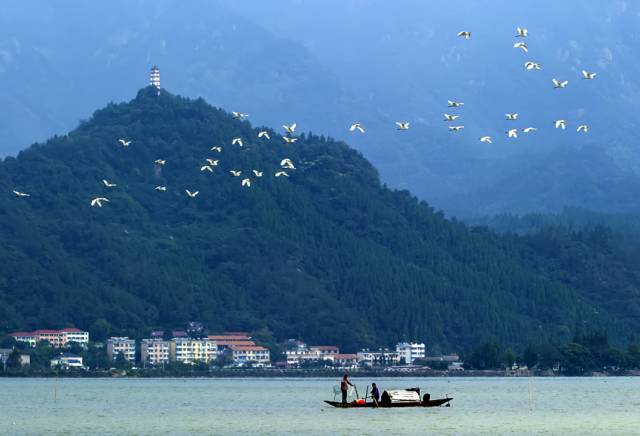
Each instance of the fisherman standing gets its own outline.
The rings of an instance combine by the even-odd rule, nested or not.
[[[371,396],[372,399],[377,403],[379,402],[380,398],[380,394],[377,386],[376,383],[372,383]]]
[[[349,387],[350,386],[356,386],[350,382],[348,378],[348,374],[345,373],[342,379],[341,383],[342,403],[342,404],[346,404],[347,402],[347,395]]]

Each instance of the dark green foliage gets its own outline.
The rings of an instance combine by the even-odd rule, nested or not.
[[[7,360],[6,362],[6,366],[7,370],[17,370],[21,368],[21,354],[19,350],[18,349],[14,349],[9,355]]]
[[[102,318],[98,318],[90,325],[89,330],[90,337],[92,341],[105,341],[111,332],[111,326],[109,322]]]
[[[131,368],[131,363],[128,361],[123,353],[117,353],[115,356],[113,363],[113,367],[120,370],[125,370]]]
[[[553,232],[534,238],[498,234],[447,219],[405,191],[392,191],[380,184],[376,170],[359,154],[342,143],[312,135],[302,135],[294,145],[286,145],[273,131],[271,140],[257,140],[257,130],[200,100],[189,100],[147,87],[130,103],[109,105],[68,135],[39,144],[0,164],[0,220],[0,328],[5,330],[76,325],[104,338],[111,331],[137,335],[154,327],[170,328],[192,320],[202,321],[211,331],[249,330],[270,343],[292,336],[314,343],[336,343],[348,352],[360,347],[390,345],[401,339],[422,340],[445,349],[474,347],[491,337],[504,344],[523,345],[530,341],[570,340],[579,325],[596,326],[610,332],[613,342],[620,342],[639,327],[638,306],[631,303],[635,283],[624,274],[609,278],[610,256],[606,235],[577,239]],[[241,187],[239,178],[229,176],[230,169],[264,170],[264,178],[254,178],[251,189]],[[287,178],[274,178],[281,158],[290,157],[298,168]],[[221,159],[213,175],[198,171],[205,157]],[[89,201],[100,194],[112,200],[103,208],[89,208]],[[116,140],[122,136],[134,140],[129,148],[120,147]],[[103,177],[119,185],[109,191],[100,184]],[[33,194],[28,198],[14,198],[13,188]],[[246,147],[230,146],[233,137],[243,137]],[[200,190],[200,196],[189,200],[183,190]],[[211,145],[224,146],[223,154],[209,152]],[[167,159],[164,168],[153,167],[154,159]],[[154,192],[155,185],[167,185],[168,192]]]

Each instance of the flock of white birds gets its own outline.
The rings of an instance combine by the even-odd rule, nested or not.
[[[515,37],[520,39],[513,44],[513,48],[521,50],[527,54],[530,50],[525,40],[530,32],[525,28],[517,27]],[[285,134],[281,137],[286,144],[293,144],[299,139],[293,136],[298,125],[294,122],[290,125],[284,124]],[[275,177],[288,177],[289,173],[285,170],[292,170],[296,169],[290,158],[283,158],[280,163],[280,170],[274,173]],[[512,128],[505,132],[508,138],[518,138],[519,132],[530,133],[537,131],[536,127],[529,126],[522,128]],[[241,186],[249,188],[253,185],[251,176],[242,178],[243,172],[235,169],[230,171],[231,176],[241,178]],[[212,173],[219,162],[219,159],[205,158],[200,170]],[[91,207],[100,207],[111,201],[105,197],[95,197],[89,203]],[[554,89],[565,89],[570,81],[553,78],[552,82]],[[542,69],[541,65],[537,62],[529,60],[524,63],[524,68],[530,71]],[[365,134],[365,128],[362,123],[356,122],[349,127],[350,132],[357,131],[361,134]],[[554,128],[565,130],[568,122],[564,119],[558,119],[553,122]],[[396,121],[396,126],[399,131],[409,130],[411,122],[403,121]],[[582,80],[595,80],[596,73],[582,69]],[[462,115],[444,113],[444,122],[453,122],[459,119]],[[448,108],[462,108],[465,103],[448,99]],[[243,138],[238,137],[231,140],[231,146],[244,147]],[[195,198],[200,194],[198,190],[185,189],[185,194],[190,198]],[[508,121],[517,121],[519,113],[506,113],[504,118]],[[590,130],[587,124],[577,125],[576,131],[580,133],[586,133]],[[450,125],[447,129],[451,132],[458,132],[464,129],[464,125]],[[102,183],[106,189],[118,187],[116,183],[103,179]],[[470,31],[462,31],[457,34],[458,38],[470,39],[472,35]],[[123,147],[129,147],[133,140],[120,138],[118,142]],[[31,197],[29,193],[13,190],[14,195],[19,198]],[[489,135],[483,135],[478,140],[485,143],[492,143],[493,137]],[[263,130],[258,133],[258,139],[264,138],[270,140],[269,131]],[[249,116],[241,112],[232,112],[234,118],[241,120]],[[253,179],[262,177],[264,172],[260,170],[252,169]],[[160,167],[166,165],[166,160],[158,159],[153,162],[155,166]],[[155,187],[156,192],[166,192],[168,187],[160,185]],[[223,146],[213,146],[210,150],[219,153],[223,151]]]
[[[242,178],[244,171],[237,169],[233,169],[229,171],[232,176],[241,178],[241,182],[241,186],[249,188],[252,186],[252,179],[263,177],[264,171],[256,169],[251,170],[252,176]],[[289,171],[297,169],[290,158],[283,158],[280,162],[280,169],[274,173],[274,177],[289,177]],[[282,137],[285,143],[290,144],[294,143],[298,139],[293,136],[297,127],[296,123],[289,125],[283,125],[286,132]],[[200,169],[201,172],[214,172],[214,168],[218,166],[220,160],[206,157]],[[110,201],[107,197],[99,196],[90,200],[90,206],[101,208]],[[130,139],[119,138],[117,142],[122,148],[128,148],[134,141]],[[102,179],[102,185],[107,189],[116,188],[118,185],[106,179]],[[244,147],[243,138],[237,137],[231,140],[231,145],[234,146]],[[188,198],[196,198],[199,194],[198,190],[185,189],[185,193]],[[31,194],[13,189],[13,194],[19,198],[31,197]],[[156,159],[153,163],[155,167],[163,167],[168,162],[164,159]],[[249,116],[248,114],[237,112],[232,112],[234,118],[241,120]],[[258,133],[258,138],[271,139],[268,131],[264,130]],[[222,153],[224,147],[215,145],[210,148],[210,151]],[[167,192],[167,186],[159,185],[154,188],[156,192]]]

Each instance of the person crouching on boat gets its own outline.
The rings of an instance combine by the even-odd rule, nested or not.
[[[349,387],[350,386],[356,386],[350,382],[348,378],[348,374],[345,373],[342,379],[341,383],[342,403],[342,404],[346,404],[347,402],[347,395]]]
[[[377,386],[376,383],[372,383],[371,396],[371,397],[376,403],[379,402],[380,396],[380,394]]]

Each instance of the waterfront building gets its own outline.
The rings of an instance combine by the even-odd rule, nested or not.
[[[396,352],[398,353],[400,361],[404,361],[405,364],[412,364],[415,360],[420,359],[424,359],[426,354],[426,348],[424,343],[413,343],[404,342],[396,344]]]
[[[174,338],[169,345],[169,357],[171,361],[181,362],[187,364],[191,364],[199,362],[209,363],[218,357],[218,348],[215,340],[208,339]]]
[[[122,354],[126,360],[132,363],[135,363],[136,344],[135,340],[127,337],[112,337],[107,340],[107,354],[111,360],[115,360],[118,354]]]
[[[264,347],[256,345],[231,345],[228,349],[233,359],[234,366],[244,366],[250,363],[254,366],[259,367],[270,366],[270,351]]]
[[[60,367],[58,368],[65,369],[78,368],[82,369],[84,368],[82,356],[70,353],[61,353],[60,355],[50,360],[50,366],[53,368]]]
[[[340,353],[333,355],[334,362],[336,367],[347,369],[354,369],[358,367],[358,358],[357,354],[343,354]]]
[[[29,332],[16,332],[9,334],[17,341],[26,343],[33,347],[40,341],[47,341],[55,348],[64,348],[70,343],[74,342],[84,347],[87,347],[89,340],[89,332],[74,328],[65,328],[60,330],[42,329]]]
[[[339,347],[331,345],[317,345],[315,346],[310,346],[309,351],[312,355],[316,355],[319,360],[333,360],[335,356],[340,353]]]
[[[299,366],[304,362],[315,362],[325,360],[333,362],[335,361],[335,356],[339,354],[339,348],[335,346],[320,345],[316,346],[308,346],[302,342],[298,342],[290,349],[285,352],[287,360],[287,365],[292,366]]]
[[[154,365],[168,363],[170,360],[170,341],[163,340],[160,336],[160,338],[143,339],[141,342],[141,361],[145,364]]]
[[[381,349],[374,351],[368,349],[364,349],[357,353],[357,355],[359,364],[369,367],[382,367],[396,365],[400,364],[400,356],[398,352],[385,349]]]

